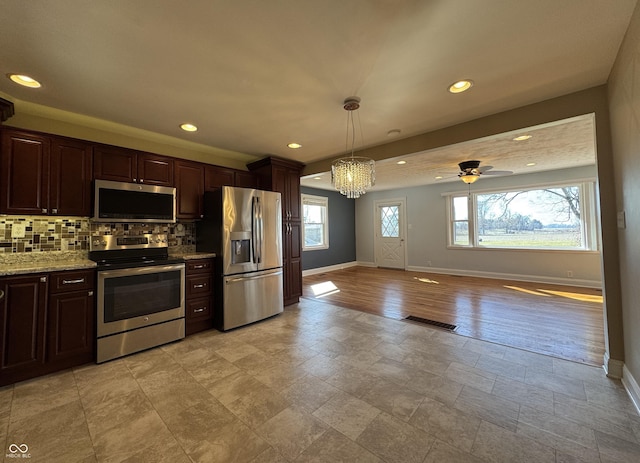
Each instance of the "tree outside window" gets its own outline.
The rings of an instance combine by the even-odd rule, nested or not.
[[[522,190],[500,191],[451,197],[452,215],[452,230],[450,244],[456,246],[490,247],[498,248],[557,249],[590,249],[594,248],[589,239],[589,223],[593,214],[585,214],[584,205],[592,203],[585,200],[585,191],[592,192],[592,188],[587,188],[588,184],[579,184]]]

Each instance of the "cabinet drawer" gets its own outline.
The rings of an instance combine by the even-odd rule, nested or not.
[[[186,270],[187,274],[196,273],[200,273],[211,272],[213,268],[213,259],[198,259],[196,260],[186,260]]]
[[[191,275],[186,278],[186,298],[190,299],[194,297],[198,297],[205,296],[211,294],[212,286],[212,277],[209,273],[204,275]]]
[[[205,297],[191,300],[187,302],[185,308],[187,324],[191,320],[211,319],[213,314],[210,297]]]
[[[94,288],[94,284],[95,270],[79,270],[77,271],[69,271],[52,273],[51,276],[50,292],[51,294],[69,291],[74,291],[85,290]]]

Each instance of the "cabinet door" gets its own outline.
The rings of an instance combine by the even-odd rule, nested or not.
[[[298,171],[289,170],[286,177],[287,187],[287,194],[289,213],[289,220],[301,220],[301,205],[300,182]]]
[[[49,213],[61,215],[80,216],[89,216],[91,212],[92,149],[92,145],[78,141],[54,138],[51,144],[51,164],[49,198]]]
[[[286,243],[283,264],[285,274],[284,277],[284,304],[287,305],[298,302],[299,298],[302,294],[302,273],[301,250],[301,222],[285,222],[284,238]]]
[[[94,179],[128,182],[136,182],[137,178],[137,153],[132,150],[104,145],[96,145],[94,148]]]
[[[204,189],[204,168],[202,164],[179,161],[175,161],[175,178],[177,209],[177,217],[185,219],[195,219],[202,218],[202,204]]]
[[[276,165],[273,169],[272,179],[272,183],[271,187],[272,191],[280,192],[282,199],[282,217],[284,221],[289,220],[289,209],[288,186],[287,169]]]
[[[138,158],[138,169],[137,167],[138,183],[174,187],[174,163],[173,159],[167,157],[145,153],[139,153]]]
[[[48,340],[47,362],[59,362],[75,360],[79,363],[92,360],[93,356],[94,336],[94,292],[85,290],[55,294],[49,297],[47,336]]]
[[[0,347],[0,386],[41,374],[45,357],[45,315],[47,291],[47,276],[26,276],[24,277],[8,277],[0,279],[0,331],[2,335]]]
[[[217,188],[224,186],[234,186],[234,170],[215,166],[205,166],[205,182],[204,191],[212,191]]]
[[[49,171],[50,139],[47,137],[14,130],[2,130],[2,138],[1,157],[2,183],[0,190],[0,213],[11,214],[46,214],[48,210],[48,191]]]
[[[249,188],[258,188],[258,177],[254,174],[250,172],[236,171],[234,178],[234,184],[236,187]]]

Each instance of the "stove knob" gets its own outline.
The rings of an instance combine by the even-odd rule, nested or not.
[[[100,245],[103,246],[107,246],[107,241],[105,240],[103,240]]]

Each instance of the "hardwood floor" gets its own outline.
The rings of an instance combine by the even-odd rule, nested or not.
[[[396,319],[403,319],[410,315],[446,323],[457,325],[456,333],[462,335],[593,365],[602,365],[604,351],[604,325],[602,292],[595,289],[426,273],[363,267],[354,267],[347,269],[303,277],[303,297]]]

